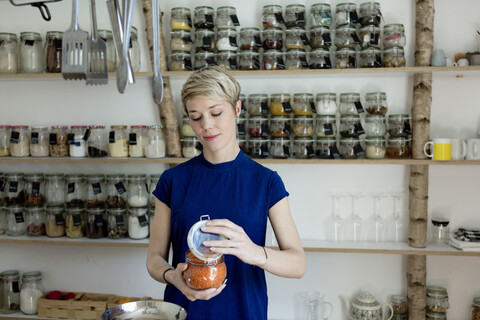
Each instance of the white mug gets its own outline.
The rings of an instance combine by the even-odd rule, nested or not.
[[[451,139],[452,144],[451,149],[451,160],[464,160],[467,153],[467,145],[464,139]]]
[[[480,160],[480,139],[468,139],[467,142],[467,150],[466,159],[469,160]]]

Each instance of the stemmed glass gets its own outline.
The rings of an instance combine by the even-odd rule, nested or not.
[[[340,214],[340,201],[341,195],[332,195],[332,215],[329,221],[329,226],[328,230],[331,234],[330,235],[331,240],[336,242],[344,240],[344,220]]]
[[[363,219],[360,217],[359,212],[359,198],[362,196],[359,194],[354,194],[351,196],[352,200],[352,229],[353,241],[355,242],[362,241],[363,239]]]
[[[381,198],[382,200],[383,196],[379,194],[375,194],[374,196],[373,194],[374,204],[374,211],[373,218],[371,222],[371,226],[373,231],[373,237],[372,237],[375,242],[380,242],[384,241],[385,237],[385,222],[381,215],[380,210]]]
[[[393,214],[391,218],[388,223],[389,235],[390,233],[392,238],[391,240],[396,243],[405,242],[405,228],[402,216],[400,210],[400,202],[402,198],[402,194],[392,194],[393,202]]]

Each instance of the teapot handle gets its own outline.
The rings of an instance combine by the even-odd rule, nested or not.
[[[322,315],[322,319],[324,320],[328,320],[332,314],[333,312],[333,305],[330,303],[326,301],[325,301],[320,304],[323,306],[328,306],[330,312],[328,312],[324,311]]]
[[[383,305],[385,305],[389,307],[390,311],[390,317],[386,320],[391,320],[393,318],[394,314],[392,305],[388,303],[383,303]]]

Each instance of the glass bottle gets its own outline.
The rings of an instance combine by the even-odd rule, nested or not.
[[[314,132],[314,128],[313,117],[311,116],[295,116],[293,120],[293,126],[292,131],[294,136],[297,137],[312,137]]]
[[[145,155],[145,149],[148,143],[147,132],[147,126],[143,125],[131,125],[130,128],[130,132],[128,136],[129,153],[128,155],[133,158],[144,157]]]
[[[107,192],[105,184],[105,176],[102,174],[90,174],[86,176],[86,204],[87,208],[104,207],[107,196]]]
[[[107,222],[106,215],[104,207],[93,207],[91,208],[87,208],[87,238],[94,239],[103,238],[107,236]]]
[[[200,68],[206,67],[210,65],[217,65],[216,59],[215,58],[215,54],[211,52],[203,51],[205,52],[199,52],[195,53],[194,60],[194,69],[197,70],[202,69]]]
[[[331,35],[331,31],[329,27],[322,26],[318,26],[310,29],[309,35],[309,39],[310,45],[312,49],[320,48],[327,49],[327,50],[331,47],[332,43]]]
[[[45,198],[47,206],[62,206],[65,202],[65,178],[64,174],[46,174],[45,177]]]
[[[69,174],[65,176],[65,203],[68,207],[83,206],[85,205],[86,193],[85,176],[82,174]]]
[[[316,3],[311,5],[310,14],[310,19],[311,25],[312,27],[321,26],[330,27],[332,22],[332,16],[331,5],[327,3]]]
[[[166,151],[166,146],[162,130],[163,126],[161,125],[150,125],[147,132],[148,144],[146,148],[145,154],[147,158],[160,158],[165,157]]]
[[[24,192],[25,188],[24,175],[21,173],[5,173],[5,181],[6,181],[4,190],[6,194],[5,197],[5,202],[9,207],[9,205],[22,204],[25,202],[25,194]]]
[[[270,124],[269,129],[270,135],[274,138],[288,138],[291,132],[291,118],[288,116],[272,116],[270,120]]]
[[[386,24],[383,28],[383,45],[384,49],[389,49],[394,47],[398,47],[402,48],[406,45],[405,30],[403,24]]]
[[[10,134],[10,153],[12,157],[28,157],[30,154],[30,137],[29,126],[19,125],[17,126],[12,126]]]
[[[191,13],[190,9],[185,7],[175,7],[171,9],[171,13],[170,26],[171,30],[190,30],[192,26]]]
[[[247,140],[247,146],[248,154],[253,158],[265,158],[269,157],[269,141],[271,141],[267,138],[251,138]]]
[[[337,111],[336,93],[318,93],[316,97],[316,113],[320,115],[335,115]]]
[[[50,150],[50,156],[55,157],[65,157],[69,156],[69,147],[67,144],[67,132],[68,126],[52,126],[51,131],[49,136]]]
[[[260,70],[260,53],[252,50],[248,50],[246,51],[240,51],[237,53],[239,70]]]
[[[149,237],[149,229],[148,208],[146,207],[129,207],[128,230],[128,234],[131,239],[143,239]]]
[[[441,313],[446,313],[449,308],[449,302],[447,290],[445,288],[438,286],[427,286],[426,293],[426,310],[430,312]]]
[[[337,131],[336,120],[336,116],[334,115],[318,115],[316,119],[315,129],[316,135],[319,138],[332,137],[336,137]]]
[[[138,41],[138,32],[136,28],[132,26],[131,31],[131,37],[129,47],[129,53],[131,64],[132,69],[135,73],[140,71],[141,63],[141,56],[140,47]]]
[[[45,291],[42,281],[42,273],[38,271],[32,271],[23,273],[22,278],[22,284],[20,294],[20,310],[25,314],[37,314],[38,310],[37,300],[44,295]]]
[[[358,93],[342,93],[341,95],[340,93],[339,104],[339,113],[342,115],[355,115],[364,112],[364,110],[360,100],[360,94]]]
[[[196,137],[196,136],[190,124],[190,120],[188,116],[184,116],[182,120],[182,124],[181,131],[182,137]]]
[[[6,232],[7,228],[7,218],[6,209],[3,204],[0,204],[0,235],[4,234]],[[1,284],[0,286],[0,291],[1,289]],[[0,302],[1,304],[1,299]]]
[[[192,45],[193,43],[190,31],[182,30],[173,30],[170,34],[171,38],[170,39],[170,47],[172,51],[187,51],[187,52],[191,51]]]
[[[27,206],[42,206],[45,202],[45,183],[43,174],[37,174],[24,174],[25,186],[25,201]]]
[[[380,45],[380,28],[376,26],[370,25],[369,25],[359,29],[359,34],[361,45],[363,48],[370,47],[377,47],[377,49]]]
[[[387,131],[386,128],[386,119],[385,115],[379,114],[367,114],[365,120],[365,124],[364,128],[366,136],[367,137],[385,137]]]
[[[0,73],[7,74],[14,74],[20,72],[19,62],[18,43],[18,39],[16,34],[10,33],[0,33]]]
[[[45,72],[50,73],[61,73],[62,59],[62,42],[63,32],[55,31],[49,31],[46,33],[45,50]]]
[[[106,200],[106,204],[108,208],[116,208],[125,207],[127,202],[127,186],[125,176],[124,174],[108,174],[106,177],[106,194],[107,196]]]
[[[87,142],[87,149],[89,157],[108,157],[108,139],[107,134],[105,130],[105,126],[101,125],[89,125],[89,131],[85,134],[84,138]]]
[[[293,157],[297,159],[309,159],[315,157],[315,147],[314,142],[316,141],[310,137],[300,137],[298,136],[294,138],[293,143]]]
[[[356,8],[356,4],[354,3],[348,2],[350,3],[339,3],[336,5],[335,14],[335,23],[337,28],[339,27],[348,25],[352,27],[356,27],[356,25],[359,21],[358,20],[358,16]]]
[[[302,115],[312,115],[316,112],[315,108],[315,104],[313,99],[313,95],[309,93],[295,93],[293,96],[293,100],[292,109],[295,116]]]
[[[262,9],[262,24],[264,29],[274,27],[280,27],[285,24],[285,20],[284,20],[282,12],[283,10],[281,6],[279,5],[264,5]]]
[[[384,92],[371,92],[366,94],[365,110],[369,113],[372,114],[379,114],[384,115],[388,110],[388,108],[386,98],[386,93]]]
[[[267,94],[250,94],[248,97],[247,111],[250,116],[256,116],[267,115],[269,111],[268,96]]]
[[[11,127],[6,125],[2,125],[1,127],[0,125],[0,157],[9,156],[10,156],[10,143],[11,131]]]
[[[126,125],[112,125],[109,134],[109,153],[111,157],[128,157],[129,150],[128,150],[127,127]]]
[[[410,158],[411,154],[411,138],[407,137],[389,137],[387,141],[386,157],[392,159],[406,159]]]
[[[215,26],[214,21],[214,10],[212,7],[206,6],[199,6],[194,8],[194,26],[197,30],[202,29],[211,29],[213,30]]]
[[[238,49],[237,38],[237,34],[236,30],[232,29],[224,29],[217,32],[216,47],[218,51],[235,51]]]
[[[231,6],[222,6],[217,8],[215,24],[218,30],[225,29],[234,29],[238,26],[240,25],[236,12],[236,8]]]
[[[155,208],[155,202],[156,198],[153,194],[153,192],[155,189],[159,180],[161,175],[159,174],[152,174],[154,175],[150,175],[149,180],[148,190],[149,192],[149,208]]]
[[[340,157],[339,150],[338,150],[336,138],[320,138],[316,140],[316,145],[315,152],[316,156],[321,159],[336,159]]]
[[[337,49],[347,48],[352,49],[356,49],[358,45],[360,45],[361,44],[360,39],[357,33],[357,28],[348,26],[344,26],[337,29],[336,28],[335,34],[335,38],[334,43]]]
[[[407,300],[405,296],[401,295],[393,295],[391,298],[391,304],[393,309],[394,315],[395,317],[396,315],[398,320],[403,319],[407,319],[406,315],[407,311]],[[404,315],[404,317],[397,317],[401,315]]]
[[[115,239],[125,238],[128,237],[128,220],[127,209],[124,207],[119,207],[115,208],[107,208],[107,226],[108,238]]]
[[[179,51],[177,52],[173,52],[170,56],[170,61],[169,70],[172,71],[182,71],[193,70],[191,55],[189,52]]]
[[[42,44],[42,39],[40,34],[36,32],[22,32],[20,35],[20,46],[19,50],[20,62],[20,73],[42,73],[44,70],[44,52]]]
[[[46,235],[50,237],[61,237],[65,235],[65,211],[64,206],[47,206],[46,211]]]
[[[226,270],[226,266],[223,254],[210,260],[205,260],[197,258],[189,249],[186,254],[186,263],[188,266],[183,275],[184,280],[189,287],[198,290],[206,289],[220,286],[225,280],[227,271]]]
[[[365,157],[368,159],[381,159],[385,158],[386,153],[385,140],[383,137],[367,137],[365,140]]]
[[[378,48],[372,47],[368,47],[359,52],[359,67],[362,68],[380,68],[383,66],[382,53],[380,49]]]
[[[275,93],[270,95],[270,101],[269,108],[270,114],[275,116],[286,115],[292,113],[292,108],[290,102],[290,94],[286,93]]]
[[[412,134],[411,123],[411,115],[407,114],[389,114],[387,117],[387,126],[388,134],[392,137],[407,137]]]
[[[356,68],[357,66],[357,56],[356,51],[351,49],[345,48],[341,49],[340,49],[335,52],[336,62],[335,64],[336,68],[340,69],[351,68]]]
[[[268,118],[263,116],[254,116],[248,118],[248,133],[250,137],[268,137],[269,135]]]
[[[258,51],[262,46],[262,40],[261,42],[260,32],[259,28],[250,27],[248,28],[242,28],[240,29],[239,40],[239,46],[241,50],[254,50]]]
[[[238,64],[237,53],[234,51],[221,51],[217,53],[217,64],[218,66],[222,66],[227,69],[230,70],[237,70],[238,68]]]
[[[343,159],[352,159],[363,158],[365,154],[365,153],[361,145],[360,139],[357,137],[341,137],[339,143],[339,148],[340,157]]]
[[[87,142],[86,144],[87,135],[89,132],[88,126],[82,125],[74,125],[76,126],[71,126],[69,135],[67,137],[67,143],[69,146],[69,151],[70,157],[78,158],[82,158],[87,157]]]
[[[365,132],[361,123],[360,116],[358,115],[341,115],[340,118],[340,127],[339,129],[341,137],[358,137],[363,134],[365,133]]]
[[[30,145],[30,155],[33,157],[48,157],[50,153],[49,138],[49,131],[47,126],[31,126]]]
[[[405,57],[403,48],[398,47],[394,47],[389,49],[384,49],[383,53],[384,55],[383,63],[383,67],[392,68],[394,68],[405,67],[406,63]]]
[[[305,51],[306,50],[297,49],[293,49],[286,52],[286,59],[285,68],[288,70],[295,70],[308,69],[307,55]]]
[[[298,27],[292,27],[294,28],[287,29],[285,33],[285,47],[287,50],[296,49],[300,49],[305,50],[310,44],[306,34],[306,30],[302,28]]]
[[[10,236],[20,236],[26,234],[26,225],[25,218],[24,209],[23,205],[13,205],[6,207],[7,211],[7,225],[6,234]]]
[[[283,37],[284,33],[282,29],[280,28],[269,28],[262,31],[262,36],[263,40],[262,45],[265,50],[271,49],[275,49],[282,50],[283,46]]]
[[[305,27],[306,23],[306,12],[305,5],[301,4],[290,4],[286,6],[285,11],[285,24],[287,28],[298,27]]]
[[[199,141],[196,137],[186,137],[182,139],[181,138],[182,149],[182,153],[183,157],[188,158],[192,158],[201,154],[203,147]]]
[[[281,70],[285,69],[285,56],[283,52],[279,50],[277,50],[271,49],[273,50],[268,50],[264,51],[263,56],[263,69],[266,70]]]
[[[20,289],[19,272],[16,270],[8,270],[0,273],[0,279],[1,287],[0,297],[2,297],[1,305],[2,307],[1,311],[5,314],[11,314],[20,311]]]
[[[86,220],[84,214],[84,207],[67,207],[66,210],[67,215],[66,219],[65,232],[67,237],[72,238],[79,238],[83,237],[86,232]]]
[[[113,32],[109,30],[101,29],[97,31],[100,38],[101,38],[105,41],[106,45],[106,50],[107,68],[108,72],[115,72],[116,68],[116,51],[113,36]]]
[[[127,176],[128,184],[127,191],[128,189],[128,205],[131,207],[144,207],[148,205],[149,195],[147,185],[146,174],[132,174]]]
[[[382,17],[380,9],[380,3],[376,2],[365,2],[360,5],[359,12],[359,21],[361,25],[362,26],[373,25],[378,27],[381,23]]]
[[[26,229],[26,236],[44,236],[46,233],[45,220],[46,222],[46,216],[44,206],[40,207],[26,207],[25,209],[26,215],[25,213]]]
[[[288,138],[272,138],[270,141],[269,153],[272,158],[279,159],[286,159],[290,157],[290,139]]]

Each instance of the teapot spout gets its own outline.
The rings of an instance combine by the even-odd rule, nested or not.
[[[349,300],[344,296],[342,295],[339,296],[343,302],[346,311],[347,317],[351,319],[350,310],[351,308]]]

